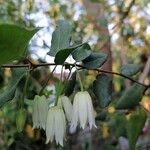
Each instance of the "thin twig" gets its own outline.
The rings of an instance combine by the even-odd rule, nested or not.
[[[31,65],[32,68],[35,68],[43,66],[53,66],[57,64],[53,63],[38,63],[40,64],[19,64],[21,65],[17,64],[18,65],[14,64],[9,64],[1,65],[0,67],[3,68],[15,68],[28,67],[29,69],[30,65]],[[127,76],[123,74],[111,71],[109,71],[101,69],[89,69],[90,70],[94,70],[100,72],[111,74],[117,75],[125,78],[131,81],[141,85],[148,89],[150,86],[150,85],[146,85],[133,79],[133,78]],[[76,64],[76,66],[81,68],[83,69],[87,69],[89,68],[87,68],[82,65]],[[68,63],[64,63],[65,66],[65,64],[67,65],[71,65],[69,66],[75,67],[75,64]]]
[[[133,82],[135,82],[147,88],[148,87],[150,86],[150,85],[146,85],[137,81],[132,78],[127,76],[120,73],[115,72],[111,71],[104,70],[100,69],[91,69],[99,72],[101,72],[111,74],[117,75],[123,77],[132,81]],[[85,66],[79,65],[76,64],[76,66],[86,69],[88,68],[83,67]]]
[[[73,67],[73,65],[70,69],[70,71],[66,79],[68,81],[70,77]]]
[[[22,99],[20,101],[20,107],[23,107],[24,103],[24,99],[26,94],[29,81],[30,77],[31,70],[28,70],[28,71],[25,83],[23,90]]]
[[[59,83],[59,87],[63,81],[63,71],[64,63],[61,68],[61,74],[60,79],[58,85]],[[57,92],[60,94],[56,94],[55,104],[53,105],[57,106],[59,97],[61,93]]]
[[[18,68],[29,67],[31,65],[29,64],[4,64],[6,65],[1,65],[0,68]]]
[[[79,84],[82,92],[84,90],[81,78],[78,70],[76,66],[78,65],[75,64],[77,75],[77,77],[79,81]]]
[[[60,81],[64,82],[63,81],[63,69],[64,65],[63,64],[61,68],[61,72]]]
[[[47,85],[47,84],[51,78],[57,66],[57,64],[51,72],[43,86],[39,93],[40,96],[43,92],[43,91]]]

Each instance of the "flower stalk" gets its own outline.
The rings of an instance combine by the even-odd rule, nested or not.
[[[19,107],[22,108],[24,107],[24,99],[26,94],[29,81],[30,77],[30,71],[32,70],[28,71],[25,83],[23,90],[22,98],[20,99],[19,103]]]
[[[57,64],[51,72],[49,76],[45,82],[41,90],[40,89],[39,95],[41,96],[49,81],[51,79],[54,72],[57,66]]]
[[[64,66],[62,64],[61,70],[61,74],[59,82],[60,85],[62,81],[63,83],[63,68]],[[60,95],[57,95],[54,106],[57,106],[58,102],[58,99]]]

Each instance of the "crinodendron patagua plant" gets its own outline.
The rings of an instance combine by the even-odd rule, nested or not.
[[[32,106],[32,115],[33,129],[45,130],[46,136],[46,143],[55,141],[58,145],[64,146],[64,139],[68,139],[68,134],[73,134],[78,131],[88,129],[90,133],[94,129],[102,134],[98,136],[108,137],[109,133],[104,129],[104,123],[107,124],[107,128],[111,128],[112,124],[117,127],[112,132],[117,132],[119,136],[126,136],[129,141],[129,149],[133,150],[135,147],[137,139],[143,128],[147,117],[147,111],[140,102],[143,96],[149,87],[149,86],[137,81],[130,77],[141,71],[137,64],[129,64],[122,66],[119,73],[101,69],[100,68],[107,60],[107,54],[100,52],[94,52],[87,42],[78,44],[71,40],[72,26],[66,20],[59,20],[55,30],[52,35],[51,46],[47,55],[54,57],[54,63],[34,63],[27,55],[27,47],[32,37],[39,29],[27,29],[16,25],[4,24],[0,24],[0,56],[1,72],[4,72],[5,68],[11,68],[11,78],[7,85],[1,93],[0,98],[0,105],[1,107],[11,100],[16,100],[16,126],[18,131],[23,132],[25,125],[27,116],[31,113],[28,108]],[[121,94],[120,98],[116,97],[116,94],[112,94],[113,90],[112,79],[112,75],[117,75],[129,80],[133,83],[128,90]],[[54,66],[54,68],[48,76],[45,75],[45,82],[40,77],[40,69],[46,66]],[[62,66],[60,77],[56,79],[54,71],[56,70],[57,66]],[[52,93],[48,88],[50,79],[55,84],[55,91]],[[69,63],[65,61],[70,55],[74,59],[75,63]],[[92,69],[92,73],[91,78],[87,78],[87,76]],[[40,86],[40,80],[42,80],[42,84]],[[68,73],[66,78],[66,69]]]

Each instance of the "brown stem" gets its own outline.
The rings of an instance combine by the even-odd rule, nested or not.
[[[29,68],[30,66],[30,64],[16,64],[18,65],[14,64],[4,64],[6,65],[1,65],[0,68],[20,68],[25,67]]]
[[[1,65],[0,67],[3,68],[15,68],[28,67],[35,68],[43,66],[53,66],[58,64],[52,63],[41,63],[39,64],[20,64],[22,65],[16,64],[18,65],[13,64],[9,64]],[[135,80],[134,79],[123,74],[111,71],[109,71],[101,69],[91,69],[89,70],[94,70],[100,72],[111,74],[117,75],[125,78],[133,82],[135,82],[143,86],[148,89],[150,86],[150,85],[146,85]],[[68,63],[64,63],[64,65],[69,65],[73,67],[75,67],[75,65],[78,67],[80,67],[82,69],[89,69],[83,66],[84,65],[75,64]]]
[[[150,71],[150,56],[149,56],[144,69],[139,79],[139,82],[144,83],[145,78],[147,77]]]
[[[120,73],[115,72],[111,71],[104,70],[100,69],[91,69],[99,72],[101,72],[111,74],[117,75],[125,78],[131,80],[129,81],[135,82],[145,87],[146,88],[150,86],[150,85],[146,85],[137,81],[132,78],[127,76]],[[75,65],[84,69],[86,69],[84,66],[80,65]]]

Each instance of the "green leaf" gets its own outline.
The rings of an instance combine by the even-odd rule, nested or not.
[[[12,78],[6,89],[2,92],[0,92],[0,107],[1,107],[6,103],[14,98],[16,89],[18,84],[23,77],[25,75],[26,71],[25,69],[21,69],[15,68],[17,69],[13,69],[12,72]]]
[[[145,88],[143,86],[136,83],[132,85],[128,90],[124,92],[120,99],[118,101],[116,105],[116,109],[130,109],[135,107],[140,104],[138,103],[141,101],[143,94]]]
[[[97,68],[101,66],[106,62],[107,58],[107,54],[103,53],[92,53],[91,55],[86,58],[81,62],[83,62],[83,66],[89,69],[93,69]]]
[[[104,108],[105,107],[109,105],[107,104],[109,104],[111,100],[112,86],[112,82],[111,77],[108,76],[104,74],[101,74],[100,76],[99,74],[93,84],[93,91],[95,95],[98,100],[100,107]]]
[[[82,61],[83,60],[88,57],[91,53],[91,51],[92,53],[91,48],[88,43],[83,44],[81,47],[79,47],[72,52],[73,59],[77,61],[78,62]]]
[[[117,150],[117,148],[116,147],[112,145],[108,145],[107,149],[110,150]]]
[[[76,82],[76,72],[74,72],[71,77],[67,84],[66,83],[65,90],[65,95],[68,96],[69,96],[73,93]]]
[[[134,75],[140,71],[140,67],[138,65],[134,64],[125,64],[127,65],[123,65],[121,68],[121,73],[127,76],[131,76]]]
[[[115,113],[110,116],[111,118],[111,120],[109,122],[109,126],[112,131],[112,134],[115,134],[118,139],[120,136],[126,136],[126,126],[127,122],[125,114],[116,112],[117,113]]]
[[[62,65],[70,54],[76,49],[79,47],[80,47],[86,43],[82,43],[84,44],[80,44],[72,47],[65,48],[67,49],[62,49],[56,54],[55,59],[55,63],[58,65]]]
[[[127,134],[129,142],[129,150],[135,150],[136,140],[137,142],[138,137],[140,134],[145,124],[147,116],[145,112],[143,112],[145,111],[141,109],[140,111],[132,113],[127,123]]]
[[[72,28],[71,26],[67,21],[63,20],[59,20],[57,23],[56,29],[53,33],[52,35],[51,48],[49,53],[48,54],[52,56],[55,56],[60,50],[65,49],[69,47],[70,40],[71,38],[71,34]]]
[[[55,87],[57,99],[63,92],[64,90],[64,84],[59,80],[55,83]]]
[[[0,89],[4,84],[4,69],[3,71],[0,67]]]
[[[105,121],[108,115],[108,112],[104,111],[100,111],[100,113],[99,111],[95,119],[98,121]]]
[[[9,63],[15,60],[21,60],[19,59],[24,58],[26,53],[26,49],[30,40],[33,36],[39,29],[28,30],[22,27],[16,26],[18,25],[4,24],[0,24],[0,64]]]

